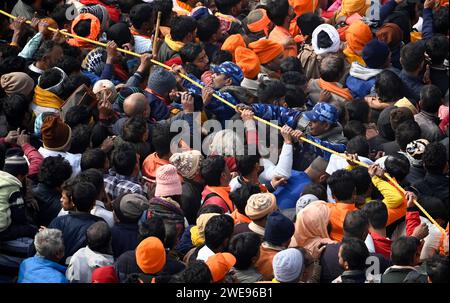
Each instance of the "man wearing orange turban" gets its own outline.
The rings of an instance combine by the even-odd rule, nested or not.
[[[75,19],[72,24],[71,31],[72,34],[79,35],[75,30],[77,27],[83,23],[88,23],[88,21],[90,25],[89,34],[84,37],[93,40],[97,40],[99,37],[101,29],[101,23],[99,19],[93,15],[89,13],[85,13],[78,15]],[[94,45],[88,42],[86,42],[78,38],[73,38],[68,40],[68,44],[77,47],[82,48],[86,48],[90,49],[94,48]]]
[[[249,49],[239,46],[236,50],[236,64],[240,67],[244,74],[244,79],[241,83],[241,86],[247,89],[252,95],[257,96],[257,90],[260,83],[256,80],[261,70],[261,64],[258,56],[256,53]]]
[[[364,60],[362,59],[361,54],[364,47],[372,38],[372,31],[368,25],[361,21],[356,21],[350,25],[345,34],[346,39],[347,43],[347,47],[343,51],[349,64],[353,63],[355,61],[364,66],[365,66]]]
[[[236,49],[240,46],[246,48],[246,43],[242,35],[240,34],[236,34],[228,37],[224,42],[221,48],[223,50],[230,52],[233,58],[233,61],[235,61],[235,53]]]
[[[249,44],[249,48],[255,52],[259,58],[262,65],[262,72],[264,73],[271,74],[279,72],[281,62],[284,57],[284,49],[282,45],[267,39],[263,39]]]
[[[261,8],[253,10],[249,13],[245,20],[248,29],[251,34],[257,37],[254,41],[264,37],[268,37],[271,30],[273,26],[271,26],[271,21],[267,15],[266,9]]]

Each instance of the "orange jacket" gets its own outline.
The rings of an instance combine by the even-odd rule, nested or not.
[[[329,207],[331,211],[330,218],[330,222],[332,225],[332,230],[330,236],[331,239],[337,241],[342,241],[344,232],[343,229],[343,224],[347,213],[353,211],[358,210],[354,204],[338,203],[328,203],[328,207]]]

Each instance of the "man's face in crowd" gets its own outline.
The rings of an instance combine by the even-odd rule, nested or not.
[[[328,131],[330,127],[329,126],[327,123],[319,121],[311,121],[309,125],[310,134],[313,136],[316,136],[321,135]]]
[[[223,74],[214,73],[212,76],[213,82],[213,88],[217,90],[218,89],[220,89],[228,85],[230,85],[231,80],[225,75]]]
[[[208,68],[209,64],[209,60],[205,50],[202,50],[198,57],[193,61],[194,66],[196,66],[199,70],[204,71],[206,71]]]
[[[268,68],[273,71],[276,72],[280,71],[280,66],[284,58],[284,54],[283,53],[278,56],[278,57],[271,61],[272,62],[267,63],[267,68]]]

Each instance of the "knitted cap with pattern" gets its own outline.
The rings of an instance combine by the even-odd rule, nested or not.
[[[277,209],[276,198],[273,194],[269,193],[259,193],[251,195],[247,202],[247,204],[245,208],[245,212],[248,217],[252,220],[257,220],[262,218],[268,215],[273,212]]]
[[[182,191],[182,187],[180,179],[179,179],[176,167],[170,164],[166,164],[158,168],[156,174],[156,182],[155,197],[166,197],[178,195],[181,195]]]
[[[187,151],[180,153],[176,153],[171,156],[169,160],[176,168],[179,174],[185,178],[190,179],[194,177],[199,173],[201,165],[204,159],[203,155],[199,151],[195,150]]]

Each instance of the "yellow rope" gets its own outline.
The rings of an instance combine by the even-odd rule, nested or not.
[[[307,143],[332,154],[334,154],[361,166],[368,168],[368,165],[360,161],[350,159],[347,155],[334,151],[303,137],[298,138]],[[107,44],[76,35],[68,32],[48,27],[48,30],[54,32],[58,32],[63,35],[73,38],[79,39],[92,44],[106,48]],[[414,203],[439,230],[444,234],[447,233],[415,199]],[[280,126],[265,120],[259,117],[255,116],[252,118],[262,123],[277,129],[279,130],[283,129]],[[407,192],[391,177],[386,172],[384,176],[404,194]],[[196,86],[202,89],[204,88],[203,86],[187,76],[181,73],[178,73],[179,76]],[[218,95],[213,93],[214,97],[231,108],[236,109],[236,106]],[[142,57],[142,55],[122,48],[117,48],[117,51],[140,58]],[[172,70],[172,67],[155,60],[151,58],[151,62],[168,70]],[[0,13],[14,20],[18,18],[0,9]],[[31,21],[27,20],[26,23],[31,25]]]

